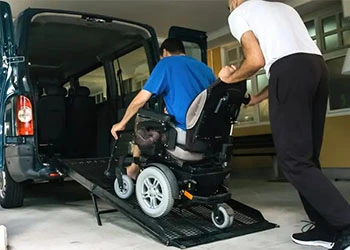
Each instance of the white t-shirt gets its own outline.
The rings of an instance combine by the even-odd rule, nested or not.
[[[259,41],[265,60],[265,68],[267,76],[269,77],[269,70],[272,64],[279,59],[292,54],[299,53],[305,53],[321,55],[321,53],[317,46],[311,38],[299,14],[291,7],[285,4],[276,2],[269,2],[261,0],[247,0],[235,9],[230,15],[228,19],[229,24],[232,35],[240,42],[243,34],[248,31],[252,31]]]

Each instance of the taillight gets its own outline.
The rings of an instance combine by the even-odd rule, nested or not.
[[[16,104],[16,128],[17,134],[18,136],[29,135],[33,135],[33,130],[34,132],[33,125],[33,120],[32,105],[30,101],[27,97],[21,95],[17,97]]]

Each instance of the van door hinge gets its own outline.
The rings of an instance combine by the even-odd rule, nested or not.
[[[23,56],[17,56],[11,57],[3,56],[3,65],[8,65],[12,64],[25,62],[25,57]]]

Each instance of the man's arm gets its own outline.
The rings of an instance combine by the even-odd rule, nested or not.
[[[118,131],[122,131],[125,129],[126,125],[130,120],[138,111],[140,108],[144,106],[147,101],[151,98],[152,94],[151,92],[145,90],[141,90],[135,97],[129,105],[125,113],[125,114],[120,122],[113,125],[111,131],[111,133],[115,139],[118,139],[117,132]]]
[[[252,31],[247,31],[242,35],[241,42],[243,51],[245,58],[241,66],[237,69],[233,66],[227,66],[223,67],[219,73],[219,76],[222,81],[226,83],[233,83],[241,81],[246,79],[250,77],[256,73],[260,69],[265,65],[265,60],[258,41],[256,37]]]

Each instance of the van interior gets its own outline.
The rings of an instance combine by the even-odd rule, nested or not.
[[[110,133],[111,126],[121,118],[130,102],[146,81],[149,75],[151,65],[155,65],[156,55],[150,56],[155,51],[150,48],[155,45],[151,34],[145,27],[127,22],[95,18],[75,14],[43,13],[35,16],[31,23],[28,36],[28,55],[30,79],[29,85],[32,89],[32,103],[34,107],[35,129],[39,155],[43,158],[57,157],[68,159],[106,157],[110,155],[110,146],[113,139]],[[133,120],[128,125],[127,130],[133,131]]]

